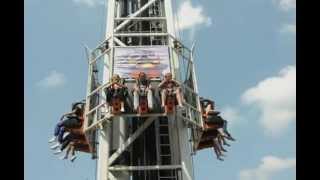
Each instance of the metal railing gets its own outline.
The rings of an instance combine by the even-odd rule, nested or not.
[[[92,106],[87,106],[85,113],[85,131],[87,132],[97,127],[102,123],[115,116],[116,115],[111,115],[106,106],[105,100],[103,94],[107,86],[108,81],[93,89],[89,88],[88,89],[86,98],[88,103],[90,102],[93,96],[99,96],[99,103]],[[178,116],[195,126],[202,127],[202,120],[201,111],[199,103],[199,96],[194,86],[194,81],[195,80],[191,79],[193,88],[186,82],[180,82],[182,91],[184,95],[185,102],[184,103],[185,108],[183,113]],[[104,59],[106,55],[110,55],[112,48],[108,48],[103,51],[102,52],[100,47],[104,45],[107,41],[112,39],[109,38],[104,41],[91,52],[89,67],[89,74],[88,81],[92,81],[93,70],[93,66],[96,65],[99,61],[103,61],[103,65],[106,65]],[[190,76],[193,70],[193,63],[191,58],[192,54],[191,50],[190,50],[171,35],[167,34],[170,39],[179,43],[179,48],[173,48],[180,57],[179,61],[184,61],[188,63],[189,70],[187,71],[185,76]],[[133,114],[129,114],[121,114],[121,116],[128,117],[156,116],[165,116],[161,113],[154,113],[143,115]],[[104,77],[98,77],[98,79],[102,79]],[[87,87],[91,86],[89,82]],[[128,48],[126,47],[120,47],[123,48]],[[138,47],[143,47],[142,45]]]

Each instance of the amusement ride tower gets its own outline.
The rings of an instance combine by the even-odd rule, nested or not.
[[[87,50],[89,64],[86,102],[84,124],[83,130],[89,143],[92,156],[97,159],[97,180],[194,180],[192,156],[195,152],[200,139],[203,126],[193,59],[193,51],[184,46],[175,35],[175,24],[172,9],[172,0],[108,0],[107,8],[107,23],[105,40],[92,50]],[[177,108],[171,113],[164,113],[160,106],[160,93],[157,87],[163,78],[164,74],[168,72],[172,73],[174,79],[180,83],[184,99],[183,108]],[[141,71],[145,72],[150,78],[153,89],[154,107],[151,111],[142,114],[132,111],[132,87],[135,82],[136,75]],[[105,92],[110,79],[115,73],[121,76],[124,85],[128,88],[129,94],[125,104],[125,112],[114,114],[106,106]]]

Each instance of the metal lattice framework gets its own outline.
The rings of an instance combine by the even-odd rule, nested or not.
[[[192,155],[201,135],[198,130],[202,128],[202,119],[193,59],[193,51],[186,47],[174,37],[174,29],[171,4],[171,0],[108,0],[107,22],[106,39],[92,50],[88,50],[88,58],[89,62],[84,131],[94,145],[98,138],[99,146],[93,145],[94,149],[93,154],[98,159],[97,174],[97,180],[120,179],[162,179],[183,180],[192,179],[193,175]],[[185,109],[170,115],[159,113],[152,113],[140,115],[135,113],[127,113],[119,115],[113,115],[105,108],[106,102],[104,92],[113,73],[114,57],[115,48],[151,47],[168,47],[170,56],[170,70],[174,76],[181,84],[185,100],[184,104]],[[150,137],[154,137],[151,144],[146,143]],[[153,83],[158,83],[160,79],[151,79]],[[125,158],[125,153],[129,153],[131,158]],[[125,159],[126,163],[120,163],[121,159]],[[156,157],[152,160],[148,159],[147,157]],[[130,78],[126,82],[131,83]]]

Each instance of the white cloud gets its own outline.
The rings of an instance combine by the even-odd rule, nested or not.
[[[74,3],[81,5],[85,5],[89,7],[94,7],[98,5],[104,5],[105,1],[106,0],[73,0]]]
[[[285,33],[294,34],[295,36],[296,32],[296,25],[294,24],[287,24],[285,25],[281,28],[281,32]]]
[[[47,76],[38,82],[37,85],[43,87],[48,88],[52,88],[61,86],[65,84],[66,82],[66,78],[65,78],[64,74],[58,72],[54,70],[52,71],[47,75],[49,76]]]
[[[282,10],[286,11],[291,10],[296,8],[296,0],[275,0],[277,4]]]
[[[201,6],[194,6],[190,3],[192,2],[188,0],[189,1],[183,1],[178,10],[177,17],[178,15],[178,22],[176,22],[176,27],[180,30],[192,29],[196,26],[203,25],[209,26],[213,23],[212,22],[211,18],[205,15],[204,16],[203,7]]]
[[[288,66],[280,71],[280,73],[276,76],[268,78],[258,83],[256,86],[249,89],[242,95],[242,101],[247,104],[252,105],[257,105],[261,111],[260,122],[266,130],[265,132],[271,135],[278,135],[289,126],[290,123],[295,122],[296,116],[296,66]]]
[[[294,158],[281,158],[273,156],[266,156],[262,158],[261,163],[257,168],[249,169],[247,169],[240,171],[239,178],[241,180],[271,180],[273,176],[277,173],[282,172],[286,170],[294,169],[294,173],[295,172],[296,164],[296,159]]]

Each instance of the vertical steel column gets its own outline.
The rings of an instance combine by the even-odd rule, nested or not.
[[[108,158],[109,160],[111,129],[111,123],[106,123],[100,131],[99,138],[99,142],[97,170],[97,180],[106,180],[110,179],[108,177],[109,172],[108,168],[109,168]],[[103,75],[103,84],[107,83],[108,82],[111,75],[112,64],[113,48],[114,45],[113,40],[113,31],[114,23],[113,25],[114,19],[115,11],[115,0],[108,0],[107,10],[107,14],[106,33],[105,38],[112,37],[108,42],[110,48],[111,47],[112,48],[110,52],[110,54],[106,54],[104,57],[104,63],[108,65],[109,66],[104,66]],[[105,96],[104,92],[100,95]]]
[[[188,127],[184,124],[182,119],[177,116],[175,116],[174,120],[176,121],[169,124],[173,127],[169,128],[176,131],[171,135],[174,136],[170,139],[174,139],[175,142],[170,142],[178,145],[173,146],[173,150],[174,154],[178,156],[176,160],[180,161],[178,163],[182,165],[182,179],[185,180],[191,180],[193,176],[192,157],[191,155],[192,151],[189,145],[188,132]],[[167,30],[170,35],[175,36],[176,33],[174,27],[174,21],[172,7],[172,0],[164,0],[165,4],[164,3],[165,9],[165,14],[167,21]],[[173,50],[173,40],[170,40],[168,43],[171,48],[171,53],[172,69],[175,79],[180,80],[181,80],[180,74],[179,71],[179,57],[177,53]],[[176,112],[179,113],[181,112]]]
[[[108,66],[104,66],[103,77],[103,84],[108,83],[110,78],[113,74],[114,55],[115,45],[115,39],[114,34],[121,29],[121,33],[125,33],[122,28],[126,28],[126,25],[130,24],[135,16],[143,14],[143,10],[145,10],[155,2],[161,0],[148,0],[150,1],[142,0],[108,0],[106,38],[111,37],[108,41],[109,47],[112,49],[104,57],[104,62]],[[122,180],[129,180],[130,176],[125,166],[124,165],[122,170],[109,172],[110,163],[109,160],[110,152],[117,149],[126,142],[129,130],[126,117],[113,117],[112,123],[105,123],[99,135],[99,144],[97,170],[97,180],[107,180],[111,179]],[[192,179],[193,175],[192,167],[191,150],[189,147],[188,128],[180,117],[172,114],[169,118],[169,132],[171,148],[172,160],[171,165],[182,165],[182,175],[179,179],[187,180]],[[171,70],[176,80],[181,80],[179,69],[179,56],[173,49],[173,39],[167,36],[168,44],[170,51],[170,58]],[[166,26],[166,32],[173,36],[176,34],[174,27],[172,7],[171,8],[172,0],[163,0]],[[119,25],[114,23],[115,17],[122,17],[123,13],[131,13],[129,19],[125,20]],[[133,2],[137,3],[138,9],[133,11]],[[120,40],[124,43],[125,37],[122,37],[116,41],[121,45]],[[150,178],[155,176],[144,173],[146,177]],[[140,23],[139,29],[142,30],[142,23]],[[158,140],[157,140],[156,146],[160,145]],[[148,149],[148,146],[144,146],[144,149]],[[141,168],[146,167],[142,163]],[[150,135],[154,133],[149,130]],[[142,36],[137,36],[142,40]],[[125,12],[125,7],[127,7],[127,11]],[[103,92],[101,95],[106,96]],[[149,152],[148,156],[152,157]],[[158,36],[153,34],[150,36]],[[148,169],[144,169],[144,171],[148,171]],[[154,132],[159,133],[159,130]],[[156,135],[157,138],[159,134]],[[110,169],[115,168],[115,166]]]

